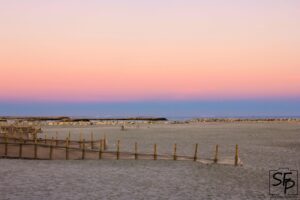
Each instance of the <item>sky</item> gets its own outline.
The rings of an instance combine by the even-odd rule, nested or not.
[[[136,0],[120,1],[39,0],[18,1],[14,0],[0,0],[0,115],[47,115],[68,114],[84,116],[127,115],[203,116],[260,115],[300,115],[300,52],[300,0],[214,0],[210,1],[198,0],[176,0],[154,1]]]

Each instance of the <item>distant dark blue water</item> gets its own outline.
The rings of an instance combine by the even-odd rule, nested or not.
[[[182,120],[194,118],[199,118],[212,117],[219,118],[223,117],[254,118],[263,118],[300,117],[300,97],[299,99],[283,100],[250,100],[204,101],[165,101],[143,102],[131,102],[109,103],[76,103],[30,102],[0,102],[0,116],[54,116],[98,117],[102,118],[113,117],[165,117],[172,120]]]

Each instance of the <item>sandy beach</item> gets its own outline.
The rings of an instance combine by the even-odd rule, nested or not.
[[[72,0],[56,1],[28,1],[0,0],[0,200],[266,200],[300,200],[300,4],[300,0],[263,0],[223,1],[187,0],[183,1],[165,0],[139,1],[135,0],[117,1],[76,1]]]
[[[126,125],[126,130],[122,131],[118,125],[50,126],[46,125],[42,126],[43,133],[39,136],[54,136],[57,131],[61,139],[65,138],[70,130],[72,139],[79,138],[80,132],[87,138],[91,137],[89,132],[93,131],[95,139],[102,138],[105,134],[108,139],[108,148],[112,150],[116,148],[116,141],[121,140],[121,149],[125,151],[133,151],[134,142],[138,142],[140,151],[152,152],[154,142],[158,145],[158,153],[172,154],[174,142],[178,145],[178,154],[185,155],[193,155],[195,142],[199,144],[199,157],[206,158],[213,158],[215,144],[219,144],[219,154],[220,158],[234,155],[235,144],[239,144],[240,150],[240,156],[243,166],[211,164],[207,165],[190,161],[152,160],[78,160],[66,161],[62,160],[48,161],[5,159],[0,159],[0,170],[1,178],[0,187],[1,199],[134,199],[269,199],[269,170],[275,170],[279,168],[288,168],[296,170],[300,168],[300,122],[240,122],[228,123],[211,123],[172,124],[168,123],[138,124]]]

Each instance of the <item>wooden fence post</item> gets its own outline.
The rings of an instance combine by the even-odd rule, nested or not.
[[[34,148],[34,159],[37,159],[37,139],[35,139]]]
[[[83,139],[83,143],[82,147],[83,145],[82,152],[82,160],[86,159],[85,158],[85,139]]]
[[[154,152],[153,159],[156,160],[157,160],[157,146],[158,145],[154,144]]]
[[[4,154],[6,158],[8,154],[8,138],[6,132],[5,134],[5,151]]]
[[[238,166],[238,161],[239,157],[238,153],[239,154],[238,148],[238,144],[236,144],[235,153],[235,166]]]
[[[177,160],[177,146],[175,142],[174,147],[173,160]]]
[[[49,158],[51,161],[53,158],[53,142],[54,138],[52,137],[50,145]]]
[[[66,151],[66,160],[69,160],[69,143],[68,138],[67,136],[65,145]]]
[[[100,140],[99,143],[99,159],[102,159],[102,140]]]
[[[197,158],[198,150],[198,143],[196,143],[195,148],[194,157],[194,161],[197,161],[198,157]]]
[[[135,154],[134,155],[136,161],[138,158],[138,149],[137,142],[135,142]]]
[[[120,148],[120,140],[118,140],[117,143],[117,150],[116,154],[117,156],[117,160],[119,160]]]
[[[218,143],[215,148],[215,154],[214,163],[217,163],[218,161]]]

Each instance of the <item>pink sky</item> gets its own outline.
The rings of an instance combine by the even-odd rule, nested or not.
[[[236,99],[275,98],[300,97],[300,1],[267,0],[263,1],[196,1],[132,1],[54,1],[19,1],[9,0],[0,2],[0,101],[32,101],[109,101],[154,100]]]

